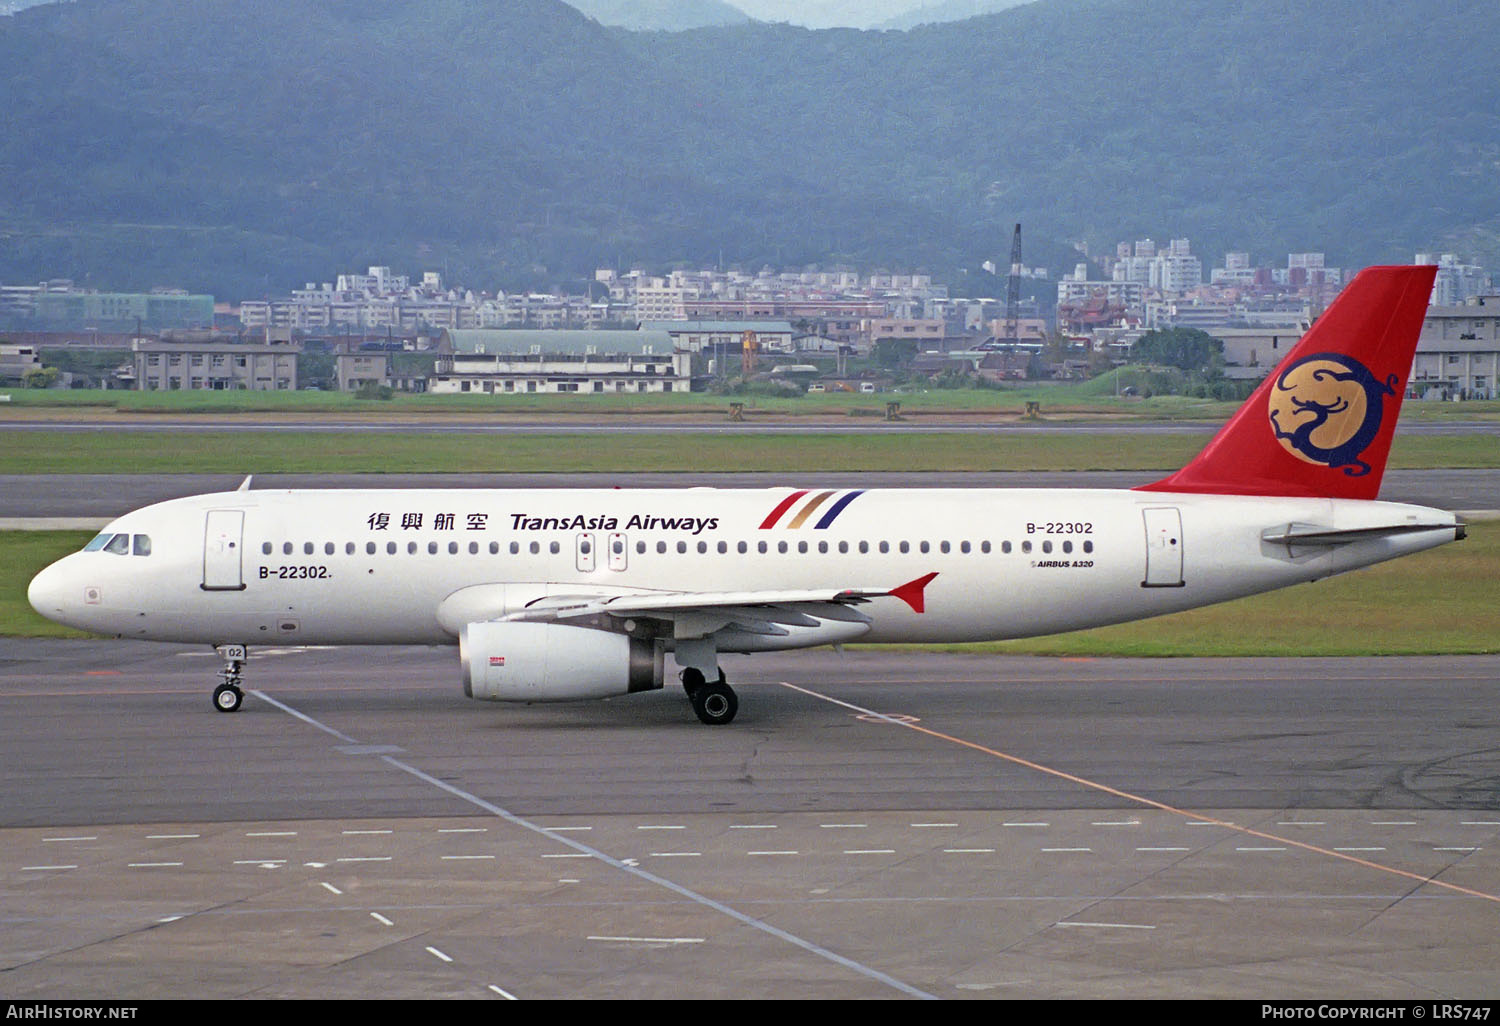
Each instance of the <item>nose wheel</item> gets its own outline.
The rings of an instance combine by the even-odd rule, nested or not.
[[[246,647],[241,645],[218,646],[217,650],[225,662],[218,675],[222,682],[214,689],[212,697],[214,708],[220,712],[228,713],[237,711],[240,707],[243,699],[242,682],[242,668],[247,656]]]
[[[228,683],[217,686],[213,693],[213,701],[215,709],[221,712],[234,712],[240,707],[243,697],[243,691],[237,686]]]

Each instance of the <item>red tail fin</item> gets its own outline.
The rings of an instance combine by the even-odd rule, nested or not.
[[[1357,275],[1269,376],[1195,459],[1178,472],[1139,490],[1202,493],[1303,496],[1374,499],[1378,492],[1436,271],[1432,266],[1370,267]]]

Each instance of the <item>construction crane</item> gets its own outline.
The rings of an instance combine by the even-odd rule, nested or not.
[[[1014,228],[1007,288],[1005,334],[1003,341],[1013,346],[1019,342],[1018,329],[1019,286],[1022,256],[1021,224],[1017,223]]]

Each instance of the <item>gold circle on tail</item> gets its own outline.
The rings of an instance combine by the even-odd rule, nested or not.
[[[1365,424],[1369,409],[1369,398],[1363,384],[1352,376],[1348,367],[1331,359],[1315,359],[1303,362],[1288,370],[1271,388],[1268,405],[1269,417],[1278,442],[1284,450],[1302,461],[1319,466],[1330,466],[1328,458],[1320,458],[1319,451],[1328,452],[1336,450],[1354,438]]]

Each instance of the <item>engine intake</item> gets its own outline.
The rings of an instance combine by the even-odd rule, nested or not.
[[[459,637],[465,694],[473,699],[531,702],[564,701],[603,698],[663,687],[663,652],[655,643],[612,632],[559,624],[482,622],[465,624]]]

